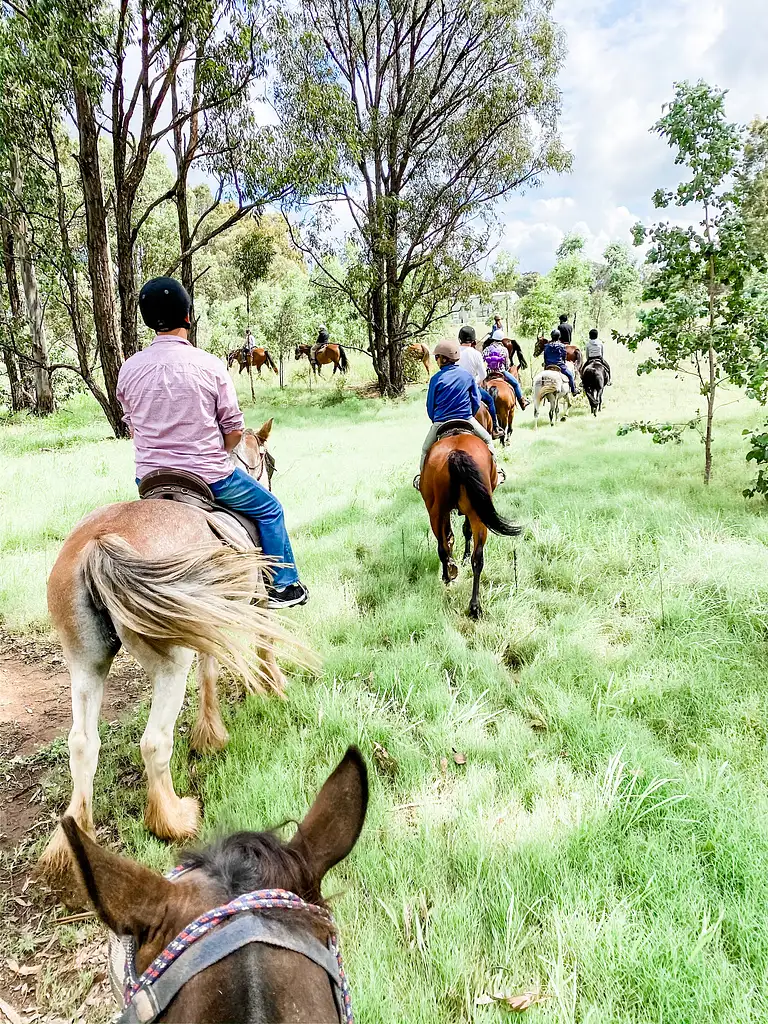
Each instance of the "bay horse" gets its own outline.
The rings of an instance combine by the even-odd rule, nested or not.
[[[323,365],[333,364],[333,374],[338,370],[342,373],[347,373],[349,366],[348,359],[345,351],[341,345],[329,343],[321,347],[313,354],[313,346],[302,344],[295,346],[295,360],[300,360],[303,356],[307,356],[314,374],[320,373]]]
[[[581,349],[574,345],[565,345],[566,355],[566,361],[573,363],[574,369],[574,373],[580,373],[583,363],[583,355]],[[545,347],[551,340],[541,336],[537,338],[533,352],[533,357],[538,357],[542,355]]]
[[[420,343],[414,343],[407,346],[406,351],[412,358],[422,363],[426,371],[429,377],[431,372],[430,353],[429,347],[426,344]]]
[[[516,396],[514,390],[500,374],[490,374],[486,381],[486,388],[494,398],[499,426],[502,432],[501,441],[502,446],[506,445],[507,440],[512,433],[514,416],[516,407]],[[515,366],[513,372],[517,370]]]
[[[582,370],[581,376],[583,388],[589,402],[592,413],[595,417],[602,408],[602,399],[607,380],[607,371],[601,360],[588,360]]]
[[[217,684],[220,663],[239,674],[250,691],[283,695],[285,681],[275,659],[275,646],[286,634],[264,602],[250,603],[254,595],[264,593],[263,572],[269,568],[259,549],[224,545],[224,529],[206,510],[176,501],[134,500],[103,506],[83,518],[67,537],[48,579],[48,609],[63,649],[71,680],[72,720],[69,745],[73,792],[66,812],[81,829],[93,836],[92,796],[100,744],[98,726],[105,680],[121,644],[141,664],[154,688],[148,721],[140,745],[148,781],[145,824],[159,837],[181,843],[197,833],[200,817],[198,800],[176,795],[170,770],[175,724],[183,704],[189,671],[196,651],[200,706],[190,740],[193,749],[200,752],[223,749],[229,738],[220,713]],[[271,419],[256,432],[247,429],[232,454],[235,461],[266,486],[274,465],[266,447],[272,424]],[[39,872],[52,880],[65,877],[69,869],[68,844],[58,828],[40,859]]]
[[[284,842],[273,832],[238,832],[186,857],[183,865],[166,877],[97,845],[69,815],[62,820],[62,830],[80,882],[101,921],[111,930],[110,957],[114,988],[124,991],[121,1022],[160,1020],[175,1024],[281,1024],[289,1021],[346,1024],[353,1019],[348,983],[339,954],[336,928],[320,890],[326,872],[350,854],[362,831],[368,803],[368,775],[360,751],[351,746],[324,785],[290,841]]]
[[[504,338],[499,341],[507,350],[510,362],[510,369],[513,370],[515,366],[513,357],[517,356],[518,362],[519,369],[526,369],[528,365],[520,345],[516,339]],[[483,351],[493,343],[493,339],[489,337],[483,344]]]
[[[549,415],[550,425],[554,426],[555,420],[559,417],[562,421],[566,420],[568,410],[571,403],[571,395],[569,382],[563,373],[557,368],[547,368],[536,376],[533,383],[534,397],[534,426],[538,428],[538,418],[541,405],[546,401],[549,405]],[[565,399],[565,411],[560,418],[560,401]]]
[[[462,433],[439,439],[430,449],[420,475],[419,489],[429,515],[432,530],[437,540],[443,582],[448,585],[458,576],[458,568],[453,558],[454,537],[451,524],[451,513],[455,508],[464,516],[463,533],[465,542],[464,561],[470,557],[470,541],[473,541],[472,559],[473,587],[468,615],[476,619],[482,614],[479,598],[480,579],[484,563],[484,549],[488,531],[507,536],[518,536],[522,528],[503,519],[494,506],[492,495],[498,483],[497,467],[485,442],[474,434]]]
[[[242,347],[230,352],[227,357],[227,366],[230,370],[236,361],[239,366],[239,373],[246,369],[250,370],[254,367],[261,377],[261,368],[265,365],[276,374],[278,373],[278,368],[269,352],[266,348],[255,348],[246,352]]]

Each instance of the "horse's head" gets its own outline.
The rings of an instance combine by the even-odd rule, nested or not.
[[[533,356],[536,357],[541,355],[548,340],[542,336],[539,336],[536,341],[533,352]]]
[[[338,974],[335,958],[325,947],[333,926],[320,894],[324,874],[350,853],[362,829],[368,800],[367,771],[358,749],[349,747],[290,841],[284,842],[273,833],[237,833],[192,856],[185,863],[185,872],[174,882],[97,845],[67,816],[61,823],[72,850],[77,873],[99,917],[114,934],[132,939],[126,982],[134,981],[152,965],[143,985],[157,969],[156,957],[169,958],[168,944],[188,946],[190,937],[204,927],[197,919],[242,897],[238,903],[215,915],[215,925],[195,943],[198,972],[190,978],[175,977],[182,985],[156,1015],[138,1018],[176,1022],[230,1022],[248,1024],[291,1020],[342,1021],[333,980]],[[153,999],[161,1000],[174,983],[173,964],[162,975],[162,984],[148,983]],[[236,945],[234,928],[265,929],[261,938],[251,937]],[[278,895],[273,890],[288,890],[281,904],[262,907],[263,902]],[[142,991],[133,1006],[146,1010],[151,998]],[[310,906],[286,899],[291,893]],[[252,912],[232,913],[243,905]]]
[[[268,450],[267,444],[273,424],[273,419],[266,421],[257,432],[249,428],[245,429],[241,440],[232,452],[232,459],[236,466],[247,472],[258,482],[271,489],[271,481],[275,471],[275,459]]]
[[[299,360],[305,352],[306,346],[300,345],[295,346],[295,360]]]

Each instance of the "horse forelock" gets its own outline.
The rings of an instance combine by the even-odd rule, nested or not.
[[[209,880],[221,888],[228,899],[256,890],[281,888],[292,892],[309,902],[319,905],[324,905],[312,868],[301,849],[286,843],[273,832],[249,832],[243,831],[219,840],[209,846],[185,856],[185,864],[205,874]]]

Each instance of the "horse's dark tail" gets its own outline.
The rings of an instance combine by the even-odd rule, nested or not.
[[[267,349],[265,349],[265,361],[266,365],[276,373],[279,372],[277,367],[271,355]]]
[[[340,355],[340,369],[342,373],[347,373],[349,366],[349,364],[347,356],[343,348],[339,343],[338,347]]]
[[[575,355],[574,364],[576,371],[580,373],[583,365],[583,355],[581,349],[574,345],[575,351]]]
[[[454,450],[448,456],[448,466],[451,483],[457,498],[460,486],[464,487],[474,510],[485,526],[495,533],[508,536],[515,536],[522,533],[522,527],[503,519],[496,510],[490,493],[472,457],[464,450]]]

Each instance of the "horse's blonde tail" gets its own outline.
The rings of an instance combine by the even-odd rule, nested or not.
[[[270,676],[266,656],[274,652],[278,643],[287,643],[294,660],[307,664],[309,655],[280,625],[275,615],[265,607],[250,604],[262,572],[269,567],[261,553],[207,545],[160,558],[144,558],[120,536],[108,533],[91,541],[85,550],[83,568],[85,583],[95,604],[106,611],[117,628],[124,625],[157,650],[176,645],[209,655],[241,676],[250,691],[283,693],[280,684]]]

